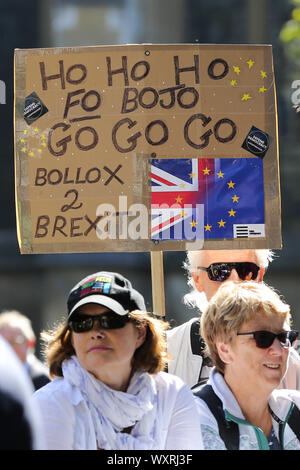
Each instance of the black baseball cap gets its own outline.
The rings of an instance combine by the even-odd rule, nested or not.
[[[123,316],[134,310],[146,311],[145,302],[143,296],[133,288],[130,281],[120,274],[110,272],[102,271],[90,275],[84,278],[71,289],[67,302],[68,312],[68,320],[70,320],[76,310],[81,306],[90,303],[95,303],[106,307],[119,315]]]

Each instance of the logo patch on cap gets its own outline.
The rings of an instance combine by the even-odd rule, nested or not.
[[[81,287],[80,297],[82,297],[88,294],[93,293],[98,293],[109,294],[111,289],[112,279],[112,278],[105,276],[96,276],[92,278],[91,278],[82,286]]]

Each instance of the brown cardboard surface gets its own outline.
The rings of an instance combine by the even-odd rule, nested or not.
[[[22,253],[94,252],[109,251],[155,251],[192,249],[281,248],[281,224],[277,116],[274,75],[271,46],[213,45],[185,45],[133,45],[15,50],[15,176],[18,241]],[[150,161],[154,158],[259,158],[241,147],[252,125],[270,135],[270,145],[263,159],[265,211],[265,237],[184,241],[165,240],[155,243],[150,240],[151,210]],[[135,204],[144,204],[146,212],[144,218],[140,217]],[[207,139],[201,137],[210,129],[211,133]],[[24,104],[27,97],[27,109],[24,117]],[[129,217],[125,220],[123,215],[126,211]]]

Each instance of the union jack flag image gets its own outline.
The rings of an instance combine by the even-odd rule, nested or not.
[[[261,237],[265,236],[264,192],[263,167],[263,159],[257,158],[232,158],[210,159],[201,158],[183,159],[152,159],[151,164],[151,240],[188,240],[200,238],[205,239],[223,239]]]

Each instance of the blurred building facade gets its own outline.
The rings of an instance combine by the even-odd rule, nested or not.
[[[0,202],[1,206],[0,231],[0,309],[16,308],[31,318],[37,334],[65,314],[65,302],[67,293],[74,283],[87,274],[102,269],[117,270],[132,279],[137,288],[144,292],[148,309],[152,309],[150,257],[148,253],[113,253],[46,255],[20,255],[16,237],[14,187],[13,105],[13,52],[15,48],[104,45],[128,43],[201,43],[272,44],[273,48],[278,104],[280,147],[280,166],[282,201],[283,248],[266,277],[266,281],[278,289],[292,306],[295,326],[300,327],[300,257],[298,242],[300,224],[299,209],[300,196],[298,181],[300,177],[299,141],[300,114],[296,114],[291,103],[292,64],[288,62],[279,39],[279,33],[283,24],[289,17],[291,6],[288,0],[127,0],[20,0],[1,1],[0,10],[0,80],[6,84],[6,102],[0,105],[1,152],[0,169]],[[181,299],[187,291],[186,278],[181,266],[185,256],[182,252],[164,254],[165,286],[167,319],[176,325],[196,314],[183,305]]]

